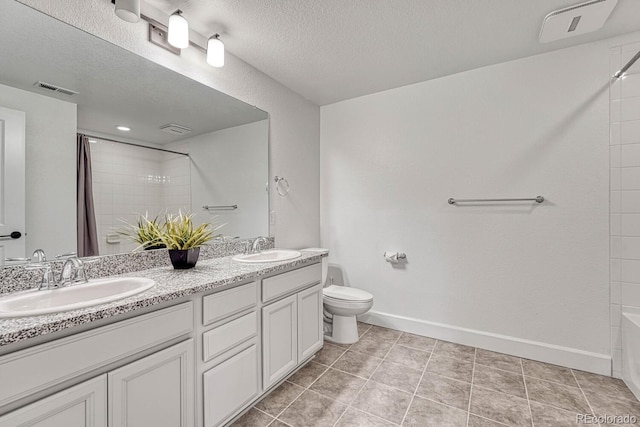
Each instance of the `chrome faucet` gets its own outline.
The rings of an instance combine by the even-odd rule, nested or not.
[[[56,285],[56,287],[64,287],[78,282],[87,283],[88,281],[84,265],[82,261],[75,256],[66,259],[65,263],[63,265],[59,281]]]
[[[261,252],[262,248],[262,244],[263,245],[267,243],[267,238],[265,237],[260,236],[255,239],[252,246],[252,253],[253,253]]]

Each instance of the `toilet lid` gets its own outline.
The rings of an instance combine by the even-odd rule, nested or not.
[[[335,285],[331,285],[323,289],[323,295],[327,297],[341,300],[352,301],[369,301],[373,299],[373,296],[369,293],[363,290],[355,288]]]

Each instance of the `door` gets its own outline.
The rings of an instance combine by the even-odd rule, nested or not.
[[[282,378],[297,365],[297,296],[293,295],[262,308],[263,326],[263,386],[265,390]]]
[[[258,357],[257,348],[255,341],[251,346],[204,373],[203,377],[204,389],[204,427],[214,427],[219,425],[237,412],[258,395],[259,389],[259,383],[257,357]]]
[[[30,426],[37,427],[107,427],[107,421],[106,405],[107,399],[107,387],[106,374],[57,393],[53,395],[0,417],[0,427]]]
[[[4,259],[8,257],[25,257],[25,240],[24,236],[25,230],[25,112],[0,107],[0,265],[4,265]]]
[[[298,363],[315,354],[323,345],[324,336],[323,333],[323,314],[322,309],[323,305],[322,292],[322,284],[318,284],[297,294],[298,324]]]
[[[180,427],[192,427],[194,423],[194,361],[193,338],[185,341],[108,373],[108,384],[109,396],[108,403],[109,427],[165,426]]]

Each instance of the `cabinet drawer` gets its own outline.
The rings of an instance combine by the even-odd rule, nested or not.
[[[204,423],[205,427],[216,427],[236,413],[257,396],[259,391],[258,376],[258,360],[257,345],[253,345],[203,374],[204,390]]]
[[[203,297],[203,324],[208,325],[229,316],[254,307],[257,303],[257,282],[253,282],[248,284],[207,296]]]
[[[107,365],[134,354],[193,331],[193,306],[191,302],[182,304],[116,323],[9,354],[0,358],[0,376],[2,383],[0,390],[0,406]]]
[[[204,363],[208,361],[239,344],[257,335],[257,316],[255,311],[218,327],[203,334],[203,355]]]
[[[313,265],[295,270],[275,276],[267,278],[262,280],[262,301],[266,302],[287,294],[298,289],[321,281],[321,264],[318,263]]]

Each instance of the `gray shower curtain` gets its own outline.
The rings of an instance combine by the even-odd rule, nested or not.
[[[77,251],[79,257],[98,255],[98,238],[96,226],[95,214],[92,187],[90,144],[86,135],[81,134],[77,134]]]

